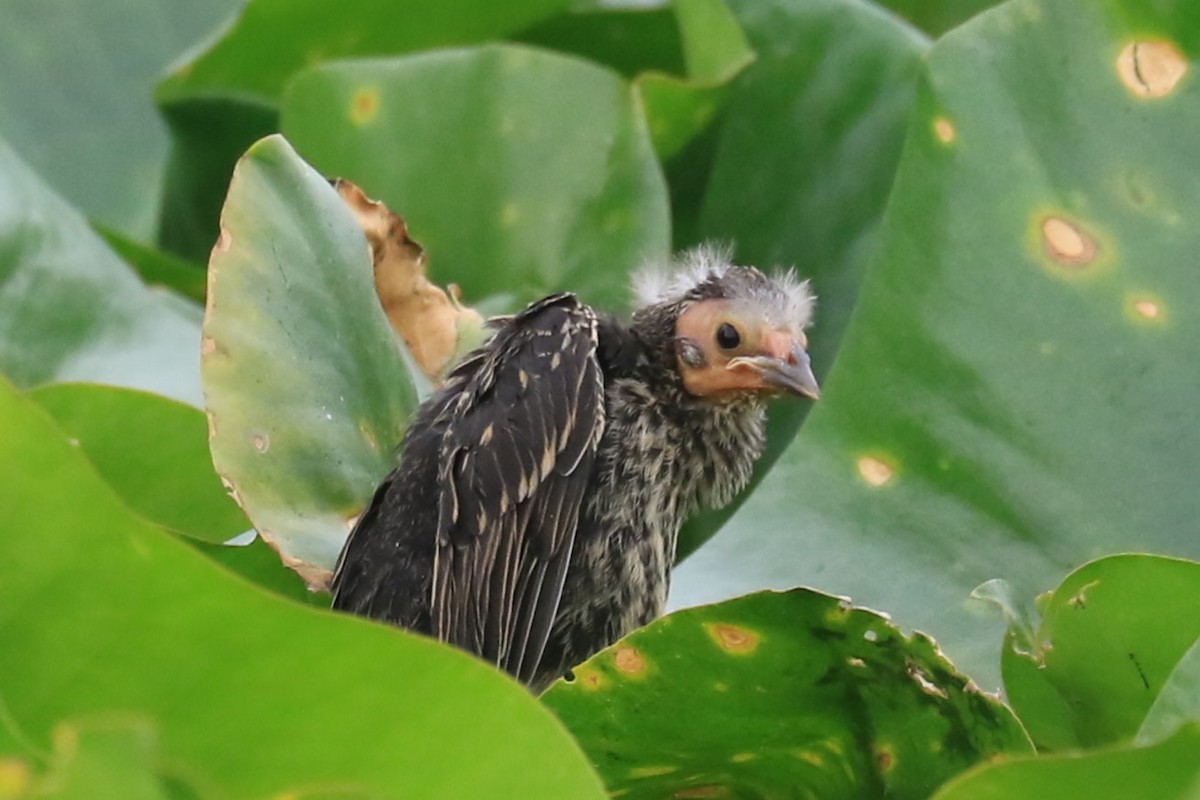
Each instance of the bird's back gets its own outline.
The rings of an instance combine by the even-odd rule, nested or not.
[[[596,315],[567,294],[541,300],[501,325],[495,336],[451,373],[442,387],[419,408],[404,440],[401,463],[380,486],[344,546],[333,580],[333,607],[429,634],[482,656],[527,681],[533,676],[556,613],[603,424],[604,389],[597,357]]]

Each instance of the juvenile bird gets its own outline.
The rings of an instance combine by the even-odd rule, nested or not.
[[[437,637],[490,661],[539,692],[571,667],[663,613],[679,527],[696,509],[723,507],[745,486],[764,445],[765,398],[779,392],[818,398],[804,333],[815,299],[790,273],[770,278],[755,268],[731,265],[726,252],[700,247],[665,269],[643,271],[634,282],[641,305],[628,324],[596,312],[569,294],[552,295],[501,321],[490,340],[463,360],[417,411],[404,438],[399,466],[382,482],[346,542],[332,578],[333,607]]]

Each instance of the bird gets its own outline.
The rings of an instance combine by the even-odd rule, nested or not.
[[[816,297],[790,270],[774,275],[732,262],[730,247],[703,245],[634,274],[637,307],[627,322],[589,307],[571,293],[550,294],[511,316],[495,319],[490,339],[462,359],[414,413],[400,445],[398,465],[381,482],[344,543],[331,580],[332,608],[425,634],[477,655],[539,693],[592,655],[664,613],[679,529],[694,511],[725,506],[746,486],[765,443],[766,400],[776,395],[819,398],[806,342]]]

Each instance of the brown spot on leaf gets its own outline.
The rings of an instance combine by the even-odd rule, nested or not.
[[[1088,264],[1094,260],[1096,253],[1096,243],[1078,225],[1057,216],[1048,216],[1041,221],[1041,234],[1044,247],[1048,255],[1055,261],[1066,266],[1078,267]]]
[[[726,623],[706,623],[705,627],[711,637],[718,646],[727,653],[746,654],[753,652],[757,647],[760,641],[759,635],[744,628]]]
[[[270,440],[268,435],[264,433],[259,433],[252,436],[252,442],[254,449],[260,454],[265,453],[270,449]]]
[[[1154,319],[1158,318],[1161,312],[1158,304],[1149,300],[1140,300],[1134,302],[1133,306],[1136,313],[1147,319]]]
[[[211,355],[217,349],[215,340],[211,337],[206,336],[202,338],[201,347],[201,356],[204,357]]]
[[[1134,41],[1127,44],[1118,55],[1116,66],[1121,82],[1134,94],[1141,97],[1156,98],[1169,94],[1188,71],[1189,63],[1172,42],[1165,40],[1147,41]]]
[[[373,89],[361,89],[352,96],[349,116],[352,123],[360,127],[370,122],[376,117],[380,105],[378,92]]]
[[[0,798],[13,798],[25,796],[31,782],[31,775],[29,767],[24,761],[10,757],[0,757]]]
[[[886,772],[890,770],[894,763],[894,756],[888,749],[880,749],[876,751],[877,763],[881,772]]]
[[[425,254],[420,245],[409,237],[405,222],[382,203],[371,200],[353,183],[339,179],[333,184],[364,232],[371,249],[376,293],[390,324],[401,337],[424,374],[433,380],[438,380],[461,350],[474,345],[481,337],[483,319],[477,312],[460,304],[455,293],[449,293],[427,280]]]
[[[933,122],[933,131],[936,138],[944,144],[949,144],[953,142],[956,137],[956,130],[953,124],[946,117],[936,117]]]
[[[1166,319],[1166,311],[1161,300],[1157,298],[1144,293],[1128,295],[1126,302],[1126,311],[1135,322],[1143,323],[1162,324]]]
[[[862,456],[856,462],[857,471],[862,479],[869,485],[875,487],[882,486],[890,482],[894,475],[894,469],[881,459],[873,456]]]
[[[212,254],[222,253],[228,251],[231,245],[231,237],[227,229],[222,225],[219,230],[219,234],[217,239],[212,248]]]
[[[636,675],[644,672],[646,664],[645,660],[638,650],[628,645],[619,645],[614,652],[614,664],[618,671],[630,675]]]
[[[603,679],[599,672],[588,670],[585,671],[581,668],[576,668],[576,674],[580,685],[586,689],[591,690],[598,690],[603,684]]]
[[[260,536],[278,553],[283,564],[297,573],[304,580],[309,591],[316,592],[328,590],[333,574],[332,570],[314,565],[295,558],[282,551],[274,536],[266,531],[260,531]]]

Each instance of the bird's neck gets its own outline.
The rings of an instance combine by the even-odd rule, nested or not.
[[[622,408],[618,418],[609,420],[629,457],[658,464],[672,475],[670,483],[679,494],[671,501],[680,524],[698,508],[721,508],[748,484],[753,467],[765,444],[765,410],[759,397],[743,396],[723,403],[697,398],[686,392],[676,372],[673,340],[663,332],[637,325],[627,327],[610,320],[600,328],[600,356],[610,388],[610,408]]]

